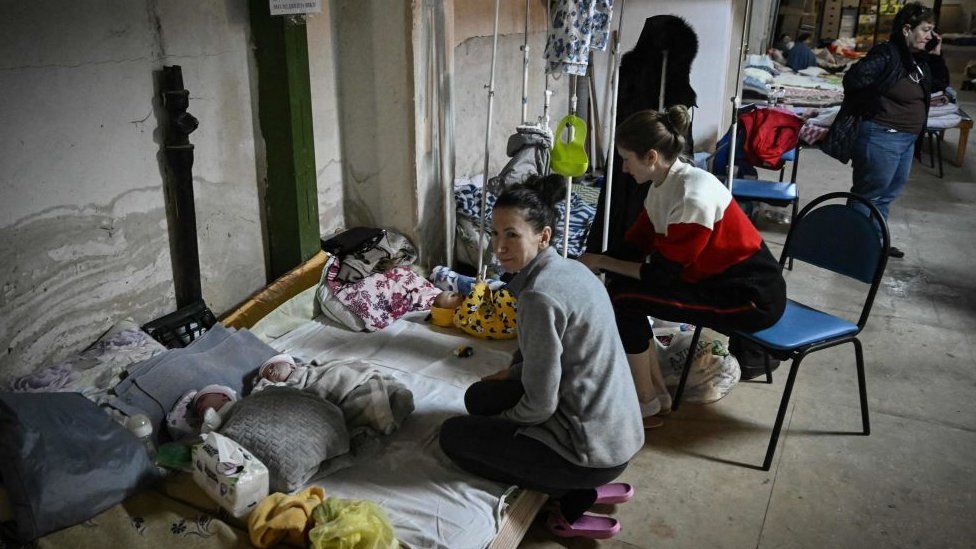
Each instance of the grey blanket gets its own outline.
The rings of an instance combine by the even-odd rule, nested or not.
[[[115,387],[116,398],[109,404],[126,414],[145,413],[151,418],[154,428],[154,436],[159,433],[166,415],[185,392],[213,384],[225,385],[241,395],[247,378],[266,360],[278,353],[246,330],[231,331],[218,324],[186,348],[170,350],[159,354],[130,368],[127,377]]]

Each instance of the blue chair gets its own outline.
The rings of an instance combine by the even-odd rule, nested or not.
[[[791,224],[797,213],[799,197],[796,181],[800,151],[799,141],[795,148],[786,152],[781,155],[784,165],[780,170],[779,181],[756,179],[734,178],[730,187],[730,191],[736,200],[760,202],[780,207],[791,206]],[[717,144],[712,169],[712,173],[722,180],[727,178],[728,157],[729,153],[730,131]],[[738,139],[735,155],[735,166],[741,166],[746,165],[742,144],[744,140],[744,135]],[[789,182],[783,182],[785,171],[785,162],[792,162],[791,178]],[[792,261],[788,267],[792,269]]]
[[[734,334],[760,345],[766,353],[766,382],[772,381],[769,363],[769,355],[785,360],[793,359],[762,468],[769,471],[799,366],[809,353],[847,343],[854,344],[863,430],[864,435],[870,435],[870,429],[862,347],[858,337],[868,318],[887,262],[890,238],[886,222],[874,205],[866,199],[847,192],[834,192],[819,197],[803,208],[796,217],[788,234],[779,263],[784,268],[787,259],[795,259],[854,279],[870,285],[860,316],[856,323],[790,300],[781,318],[772,327],[752,333],[738,332]],[[671,408],[678,409],[694,354],[689,352]],[[858,201],[870,210],[869,218],[847,204]],[[693,336],[690,349],[696,349],[702,328],[697,326]],[[839,198],[842,203],[823,204]]]

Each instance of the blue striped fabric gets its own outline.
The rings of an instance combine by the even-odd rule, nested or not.
[[[570,256],[579,256],[584,252],[588,233],[596,211],[595,205],[587,203],[573,191],[571,198],[570,235],[568,252]],[[481,206],[481,188],[477,185],[469,183],[456,186],[454,192],[458,215],[467,217],[480,224]],[[565,201],[560,201],[557,206],[560,221],[554,229],[553,243],[561,250],[562,244],[562,231],[565,208]],[[495,195],[489,194],[487,198],[487,209],[486,224],[490,224],[492,208],[496,199]]]

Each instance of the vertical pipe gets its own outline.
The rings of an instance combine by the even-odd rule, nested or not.
[[[544,102],[542,119],[546,128],[549,128],[550,122],[550,118],[549,111],[552,92],[549,87],[549,74],[548,67],[545,67],[544,74],[544,85],[545,89],[544,94]],[[546,49],[548,46],[548,41],[550,38],[551,14],[550,5],[550,1],[546,0]]]
[[[569,233],[569,224],[571,212],[572,177],[566,177],[566,191],[563,226],[563,244],[562,253],[563,257],[568,257]],[[576,115],[577,111],[577,89],[578,77],[575,75],[571,75],[570,115]],[[575,132],[574,127],[570,125],[568,128],[568,140],[573,141],[575,137]],[[564,128],[558,128],[560,137]]]
[[[604,186],[604,209],[601,251],[606,252],[608,248],[609,230],[615,151],[615,140],[617,105],[619,83],[620,53],[623,19],[623,10],[625,3],[621,2],[619,14],[618,28],[613,39],[612,59],[611,96],[609,120],[609,133],[606,172]]]
[[[738,111],[741,105],[740,92],[741,76],[743,59],[747,55],[748,49],[748,45],[746,41],[747,29],[751,26],[750,21],[752,10],[752,0],[747,0],[745,11],[745,18],[743,22],[737,61],[734,94],[731,99],[732,103],[732,126],[729,144],[729,153],[728,174],[726,182],[727,188],[732,189],[733,178],[735,163],[735,156],[737,141],[737,133]]]
[[[530,1],[531,0],[525,0],[525,15],[524,40],[522,48],[523,54],[522,96],[521,101],[522,116],[521,117],[521,124],[525,126],[528,122],[528,86],[529,64],[530,51],[529,40]]]
[[[666,112],[667,108],[665,104],[665,94],[666,74],[668,59],[668,50],[664,50],[662,53],[662,62],[659,91],[659,99],[658,108],[659,112]]]
[[[481,274],[484,263],[485,250],[483,246],[486,229],[486,218],[487,196],[489,173],[489,158],[494,93],[495,63],[497,48],[500,0],[495,0],[494,29],[489,82],[487,86],[488,90],[488,99],[484,157],[485,155],[481,203],[481,220],[478,242],[478,265],[477,272]]]

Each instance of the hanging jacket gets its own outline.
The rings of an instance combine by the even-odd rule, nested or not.
[[[778,109],[760,108],[739,115],[739,119],[745,131],[743,143],[743,151],[746,159],[751,165],[776,170],[781,169],[783,164],[782,154],[797,147],[800,130],[804,123],[802,119],[795,115]]]
[[[646,19],[636,46],[622,57],[619,76],[618,105],[616,120],[618,125],[636,112],[649,109],[658,110],[663,52],[669,51],[665,78],[664,106],[683,105],[690,109],[698,104],[696,93],[690,84],[691,67],[698,51],[698,38],[691,26],[681,18],[671,15],[658,15]],[[613,186],[608,233],[608,245],[619,257],[630,256],[639,257],[639,250],[624,251],[630,246],[625,242],[624,235],[640,213],[650,185],[638,185],[633,178],[622,170],[622,159],[612,150],[614,157]],[[601,192],[595,219],[588,238],[587,252],[597,253],[602,252],[603,220],[606,196]],[[690,155],[694,149],[691,124],[687,132],[685,152]]]
[[[549,170],[550,152],[553,142],[553,136],[548,128],[531,125],[518,126],[515,133],[508,138],[506,153],[511,159],[497,175],[489,180],[489,192],[496,196],[512,185],[524,182],[530,175],[547,175]]]

